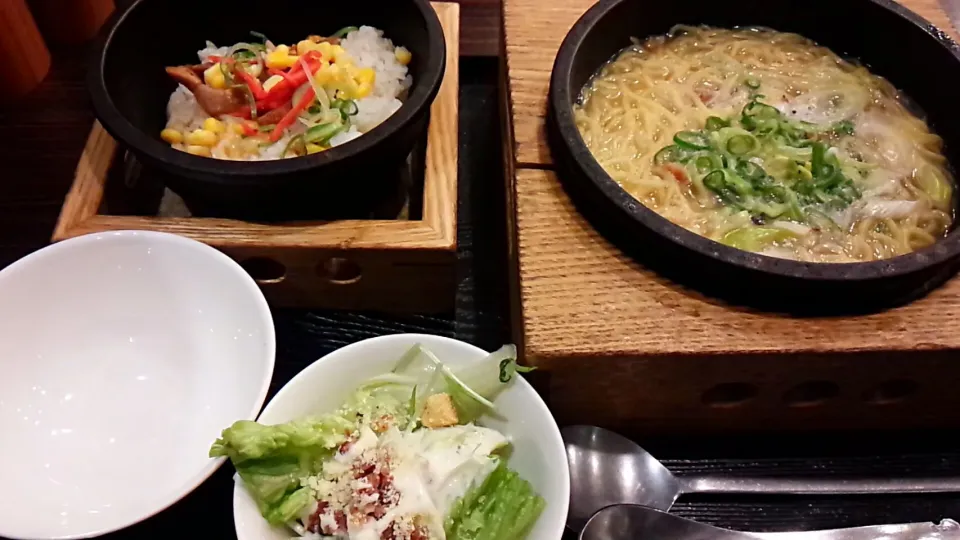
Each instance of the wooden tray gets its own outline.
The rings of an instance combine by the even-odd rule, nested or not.
[[[133,229],[166,232],[186,236],[218,248],[243,264],[254,275],[271,304],[281,306],[362,309],[418,313],[447,311],[454,307],[457,205],[459,38],[459,5],[454,3],[433,3],[445,32],[447,55],[445,78],[431,110],[426,146],[421,219],[363,220],[270,225],[222,219],[117,215],[105,214],[103,206],[111,166],[115,163],[117,144],[96,122],[78,165],[75,180],[66,198],[52,240],[57,241],[85,234],[114,230]]]
[[[861,318],[799,319],[732,308],[686,290],[638,265],[596,233],[574,208],[555,176],[544,129],[549,75],[556,52],[569,27],[594,3],[590,0],[504,0],[506,87],[508,198],[515,234],[509,247],[514,266],[513,295],[517,340],[527,362],[542,369],[550,405],[562,423],[594,423],[631,431],[703,431],[708,430],[930,426],[960,423],[960,418],[942,412],[960,406],[960,394],[952,386],[960,377],[960,279],[952,280],[926,298],[899,309]],[[957,37],[935,0],[908,0],[905,4]]]

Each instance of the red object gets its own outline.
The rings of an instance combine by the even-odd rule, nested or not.
[[[297,89],[308,81],[308,74],[302,70],[294,72],[300,64],[299,61],[290,71],[283,75],[286,79],[278,83],[267,92],[264,99],[258,99],[257,105],[259,110],[271,110],[279,107],[290,100]],[[319,60],[309,54],[304,56],[311,77],[319,68]]]
[[[241,125],[245,136],[250,137],[259,134],[259,129],[250,123],[244,121]]]
[[[687,175],[685,170],[680,166],[672,163],[668,163],[662,166],[671,173],[678,182],[683,185],[689,185],[690,181]]]
[[[251,75],[246,70],[239,66],[234,69],[235,75],[250,88],[255,98],[258,102],[267,98],[268,94],[264,90],[259,80]]]
[[[252,118],[252,112],[250,106],[243,106],[235,112],[229,114],[236,117],[246,119],[248,120]]]
[[[277,142],[282,136],[284,131],[293,124],[296,119],[314,100],[316,96],[314,89],[310,87],[301,98],[276,126],[270,137],[271,142]]]

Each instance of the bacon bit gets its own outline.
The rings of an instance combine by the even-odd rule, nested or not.
[[[355,478],[359,479],[373,474],[376,469],[376,464],[372,463],[362,464],[360,468],[356,470],[355,474]]]
[[[698,87],[695,91],[702,103],[708,104],[712,101],[715,96],[716,92],[708,88]]]
[[[382,504],[377,504],[374,508],[372,514],[374,518],[378,520],[382,518],[386,513],[386,507]]]
[[[328,507],[329,503],[325,501],[319,501],[316,511],[309,516],[307,524],[307,529],[312,532],[318,532],[319,528],[320,520],[320,515],[324,513]]]
[[[394,525],[392,523],[382,531],[380,539],[383,540],[396,540],[396,536],[395,529]]]
[[[348,529],[347,524],[347,518],[345,512],[337,510],[334,514],[335,521],[339,531],[345,531]]]
[[[663,168],[672,174],[679,184],[686,186],[690,184],[690,180],[684,168],[676,164],[672,163],[667,163],[663,165]]]
[[[349,440],[345,442],[339,447],[339,453],[342,454],[346,454],[352,447],[355,443],[355,441]]]
[[[392,415],[384,415],[372,423],[371,427],[373,431],[379,434],[384,432],[388,430],[393,423],[394,419]]]

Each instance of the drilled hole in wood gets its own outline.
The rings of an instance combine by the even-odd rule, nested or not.
[[[326,261],[320,266],[319,271],[320,275],[328,279],[331,283],[341,285],[346,285],[358,282],[362,276],[361,268],[354,262],[348,259],[339,257],[335,257]]]
[[[281,263],[268,257],[254,257],[241,262],[241,265],[251,276],[257,282],[263,284],[279,283],[283,280],[286,274],[286,267]]]
[[[835,383],[828,381],[809,381],[800,384],[788,390],[784,395],[783,400],[788,406],[795,407],[807,407],[820,405],[838,396],[840,391],[839,386]]]
[[[707,406],[720,408],[741,406],[756,397],[759,393],[759,389],[754,385],[748,383],[738,382],[731,383],[723,383],[710,388],[703,393],[700,400]]]
[[[890,404],[902,402],[917,392],[920,386],[914,381],[907,379],[896,379],[887,381],[865,392],[863,399],[867,402],[873,404]]]

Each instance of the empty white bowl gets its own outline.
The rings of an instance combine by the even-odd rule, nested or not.
[[[49,246],[0,271],[0,501],[0,537],[39,539],[83,538],[103,534],[139,522],[171,505],[199,485],[223,462],[206,458],[208,449],[223,427],[240,418],[254,419],[265,398],[274,366],[275,338],[270,311],[257,285],[235,262],[209,246],[177,236],[151,232],[127,231],[84,236]]]
[[[319,359],[297,375],[269,402],[257,421],[267,424],[279,424],[314,413],[334,411],[367,379],[390,371],[408,349],[419,342],[452,367],[461,366],[484,358],[488,353],[472,345],[440,336],[412,334],[400,334],[374,338],[352,344]],[[570,485],[564,445],[556,422],[545,404],[529,383],[520,377],[495,399],[497,410],[506,420],[483,419],[479,423],[497,430],[506,435],[514,446],[508,465],[530,483],[546,501],[546,507],[527,540],[558,540],[562,536],[568,509]],[[286,540],[292,536],[291,532],[270,527],[260,514],[255,503],[238,479],[234,493],[234,517],[238,540]]]

